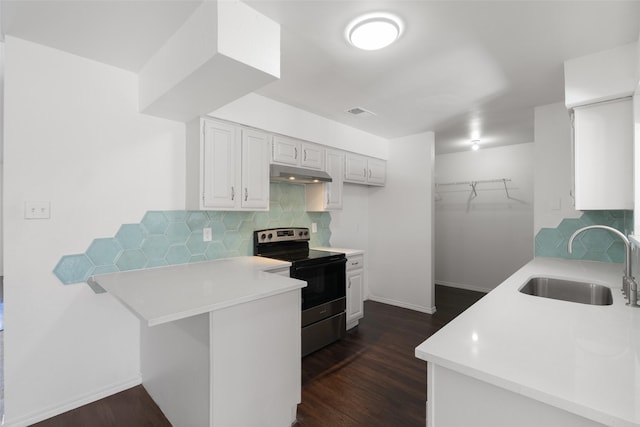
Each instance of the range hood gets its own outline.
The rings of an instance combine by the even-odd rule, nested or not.
[[[323,171],[275,164],[270,164],[270,181],[308,184],[330,182],[332,182],[330,175]]]

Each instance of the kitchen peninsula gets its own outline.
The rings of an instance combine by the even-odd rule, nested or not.
[[[497,427],[514,425],[529,427],[544,425],[568,427],[623,426],[640,426],[640,309],[627,307],[620,291],[623,268],[621,264],[546,258],[535,258],[462,314],[416,348],[415,356],[427,362],[427,425],[435,427],[468,425]],[[533,277],[548,277],[605,285],[611,288],[613,299],[612,305],[591,305],[521,294],[518,290]]]
[[[92,281],[115,297],[140,319],[141,335],[140,351],[142,384],[173,425],[202,426],[264,425],[282,427],[295,421],[297,405],[300,401],[301,369],[300,317],[301,313],[300,289],[307,283],[287,277],[290,263],[264,258],[250,256],[93,276]]]

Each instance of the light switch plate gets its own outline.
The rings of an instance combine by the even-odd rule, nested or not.
[[[50,201],[25,201],[25,211],[24,215],[25,219],[50,219]]]

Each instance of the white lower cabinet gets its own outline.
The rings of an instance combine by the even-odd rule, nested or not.
[[[603,427],[607,425],[626,425],[623,421],[618,424],[611,418],[607,424],[602,424],[552,405],[536,398],[546,397],[544,393],[540,392],[534,397],[527,396],[524,390],[512,391],[433,363],[427,362],[427,425],[432,427],[471,426],[509,427],[513,426],[524,427],[552,426],[559,427]],[[550,402],[557,399],[547,397]]]
[[[364,318],[364,309],[363,305],[364,291],[364,255],[352,255],[347,257],[346,274],[346,299],[347,311],[346,328],[350,329],[358,325],[359,319]]]

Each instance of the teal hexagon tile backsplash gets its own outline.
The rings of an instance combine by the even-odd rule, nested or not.
[[[633,211],[585,211],[580,218],[563,219],[556,228],[542,228],[535,237],[535,255],[539,256],[623,263],[625,258],[625,247],[618,237],[605,230],[597,229],[585,231],[576,237],[573,243],[573,251],[569,255],[567,247],[570,236],[580,228],[592,225],[606,225],[614,228],[627,235],[633,230]]]
[[[166,216],[163,212],[155,211],[151,211],[146,213],[142,221],[142,224],[147,232],[151,234],[163,234],[167,228],[169,224],[169,222]]]
[[[141,249],[129,249],[122,252],[115,264],[120,271],[125,271],[139,269],[143,268],[147,264],[148,260],[144,253]]]
[[[54,269],[54,274],[65,284],[83,282],[87,280],[94,269],[94,266],[86,254],[75,254],[73,255],[69,255],[63,256]]]
[[[270,212],[235,211],[147,211],[139,224],[123,224],[112,237],[95,238],[90,244],[85,254],[64,255],[54,269],[54,274],[65,284],[85,282],[91,275],[203,261],[236,256],[253,255],[253,232],[264,228],[298,226],[311,228],[312,222],[317,224],[318,232],[311,235],[310,246],[329,246],[331,217],[329,212],[305,212],[305,186],[283,183],[272,183],[270,190]],[[212,242],[203,242],[203,229],[207,227],[212,229]]]
[[[164,259],[171,244],[168,238],[164,235],[148,235],[144,240],[141,246],[142,251],[148,260]]]
[[[175,222],[169,224],[164,234],[168,241],[173,244],[184,244],[190,236],[192,231],[185,222]]]
[[[145,233],[143,229],[140,224],[123,224],[120,228],[116,234],[115,239],[119,242],[123,249],[131,249],[139,247],[142,242],[144,238]]]
[[[95,266],[106,266],[114,264],[118,256],[122,250],[122,247],[116,238],[100,238],[93,241],[87,250],[86,254]]]

